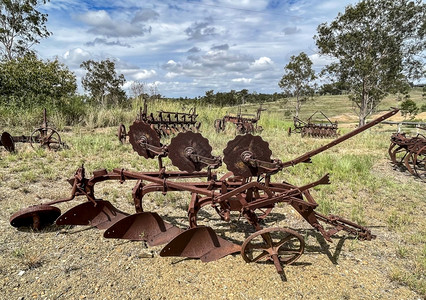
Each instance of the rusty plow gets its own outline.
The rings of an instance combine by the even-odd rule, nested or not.
[[[260,137],[249,134],[237,136],[229,142],[223,152],[223,158],[213,155],[209,141],[200,134],[189,131],[179,133],[173,137],[168,145],[163,145],[155,129],[142,120],[137,120],[130,128],[128,135],[133,148],[138,154],[146,159],[158,159],[158,170],[145,172],[120,169],[94,171],[92,178],[86,178],[84,167],[79,168],[73,179],[68,180],[72,186],[71,197],[25,209],[13,215],[10,221],[14,227],[29,226],[40,228],[42,223],[52,223],[55,219],[57,225],[79,225],[92,226],[105,230],[103,234],[105,238],[123,239],[146,242],[149,246],[164,245],[159,256],[174,256],[200,259],[205,262],[214,261],[230,254],[240,253],[245,261],[251,263],[266,261],[274,265],[278,273],[282,273],[284,267],[298,260],[302,255],[305,248],[304,239],[296,230],[278,227],[264,228],[264,222],[278,203],[289,205],[328,242],[338,232],[345,232],[362,240],[371,240],[375,237],[369,229],[338,216],[326,216],[316,212],[318,205],[310,193],[311,188],[321,185],[330,184],[328,175],[303,186],[296,186],[286,182],[273,182],[273,176],[285,168],[306,162],[315,156],[394,115],[399,110],[392,110],[384,115],[322,146],[287,162],[273,159],[269,144]],[[188,224],[186,228],[181,228],[171,220],[164,221],[157,212],[144,211],[143,202],[145,195],[152,193],[175,193],[179,192],[188,197]],[[245,241],[231,240],[216,233],[213,227],[198,225],[198,213],[207,207],[213,207],[218,216],[218,220],[229,222],[235,215],[230,212],[236,212],[252,226],[252,232],[243,232],[246,236]],[[124,212],[116,208],[109,202],[95,197],[94,188],[95,184],[109,180],[121,182],[132,180],[136,182],[132,192],[135,212],[133,214]],[[58,203],[72,200],[81,196],[87,200],[63,214],[52,205]],[[420,147],[411,157],[412,160],[422,161],[418,165],[424,164],[424,148]],[[166,156],[179,171],[167,171],[161,160]],[[222,176],[213,171],[223,164],[227,165],[228,173]],[[163,117],[168,120],[178,119],[182,117],[163,112]]]

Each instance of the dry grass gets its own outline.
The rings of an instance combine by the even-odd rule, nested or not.
[[[366,243],[340,235],[329,245],[294,211],[282,205],[275,209],[265,226],[280,226],[293,228],[305,237],[307,246],[305,253],[295,265],[285,269],[286,281],[282,281],[271,265],[247,264],[238,256],[231,256],[206,265],[198,261],[158,257],[161,247],[145,248],[143,244],[103,239],[101,233],[79,227],[50,227],[38,233],[25,230],[19,231],[9,225],[8,217],[23,207],[69,196],[69,186],[66,181],[82,163],[89,172],[99,169],[125,168],[137,171],[157,170],[156,161],[139,158],[129,144],[119,145],[115,127],[98,128],[81,126],[60,134],[71,148],[59,152],[33,151],[28,145],[18,144],[18,153],[12,155],[0,149],[0,254],[0,291],[11,298],[67,299],[148,298],[157,299],[199,298],[246,299],[276,299],[285,296],[294,299],[419,299],[426,297],[426,221],[425,184],[403,171],[393,169],[387,155],[390,134],[397,128],[388,125],[375,127],[313,158],[313,164],[302,164],[289,168],[274,176],[274,181],[287,181],[298,186],[311,182],[330,172],[332,184],[315,188],[312,192],[321,212],[337,214],[370,227],[378,239]],[[272,105],[260,121],[265,129],[261,137],[268,142],[274,157],[286,162],[331,140],[302,139],[297,135],[287,136],[285,127],[289,124],[277,117]],[[155,211],[183,227],[187,225],[186,210],[190,196],[182,193],[170,193],[165,197],[159,193],[146,198],[146,209]],[[203,122],[202,132],[213,147],[213,155],[221,155],[228,141],[235,137],[231,127],[223,134],[215,134],[211,121],[224,112],[220,109],[210,110],[199,108],[198,112]],[[120,183],[112,182],[98,185],[95,193],[124,211],[132,212],[131,182]],[[226,237],[236,239],[242,243],[250,226],[236,219],[230,224],[223,224],[211,210],[206,209],[201,222],[213,227]],[[60,204],[60,208],[65,211],[77,202]],[[167,157],[163,163],[171,170],[175,169]],[[225,165],[217,170],[220,175],[226,172]],[[136,115],[132,112],[126,112],[126,116]],[[351,130],[351,124],[342,131]],[[174,106],[169,110],[180,110]]]

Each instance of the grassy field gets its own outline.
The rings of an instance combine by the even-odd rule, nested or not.
[[[339,215],[371,228],[378,237],[374,242],[365,244],[355,240],[344,245],[347,253],[366,251],[372,257],[386,280],[400,286],[405,286],[420,298],[426,297],[426,184],[415,178],[406,171],[393,168],[387,153],[390,135],[398,129],[391,125],[379,125],[313,158],[311,164],[301,164],[286,169],[272,177],[275,182],[287,181],[295,185],[308,184],[329,172],[332,184],[314,188],[312,192],[322,213]],[[7,226],[7,218],[22,207],[69,196],[69,187],[65,180],[73,175],[76,169],[83,163],[89,173],[98,169],[124,168],[138,171],[157,170],[157,162],[139,157],[129,144],[120,145],[116,136],[117,124],[122,122],[128,127],[134,120],[138,111],[136,107],[132,110],[117,109],[93,111],[80,125],[70,128],[64,125],[53,114],[49,119],[54,127],[60,129],[61,137],[70,148],[55,152],[50,152],[43,149],[32,150],[28,144],[17,144],[17,153],[9,153],[0,148],[0,198],[2,225]],[[326,139],[301,138],[298,134],[287,135],[287,128],[292,125],[291,116],[284,112],[291,110],[291,101],[275,103],[268,103],[263,106],[268,109],[262,115],[259,124],[263,126],[262,139],[268,142],[274,157],[287,162],[332,140]],[[357,120],[350,103],[344,96],[322,96],[302,106],[301,119],[306,118],[319,109],[331,118],[338,120],[342,127],[341,132],[345,133],[355,128]],[[208,140],[213,149],[213,155],[222,155],[227,143],[235,137],[235,130],[230,125],[222,135],[214,132],[213,121],[227,113],[236,113],[238,108],[197,107],[198,120],[202,122],[201,132]],[[129,206],[132,202],[131,187],[119,188],[115,185],[106,185],[101,192],[113,203],[126,202]],[[43,119],[29,120],[22,119],[23,126],[4,120],[3,128],[14,135],[27,134],[34,124],[40,124]],[[32,259],[25,249],[2,249],[2,256],[12,256],[13,261],[23,264],[37,263],[37,257]],[[177,207],[181,194],[168,194],[150,199],[159,206]],[[160,102],[149,106],[149,110],[187,111],[191,108],[178,103]],[[395,96],[389,96],[380,106],[380,110],[387,110],[392,106],[399,106]],[[410,97],[420,106],[426,103],[419,91],[414,91]],[[254,113],[258,105],[243,106],[244,113]],[[169,170],[177,170],[166,157],[163,162]],[[226,171],[226,164],[216,170],[223,175]],[[411,134],[417,133],[415,128],[404,128]],[[425,120],[424,113],[416,117]],[[164,139],[163,143],[168,144],[171,139]],[[29,115],[25,118],[35,118]]]

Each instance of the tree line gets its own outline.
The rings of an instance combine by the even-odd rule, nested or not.
[[[317,34],[313,37],[319,55],[330,58],[331,62],[317,75],[312,68],[313,63],[305,52],[291,56],[289,63],[284,67],[284,74],[278,84],[284,93],[266,94],[250,93],[246,90],[225,92],[206,91],[205,95],[194,100],[204,103],[224,106],[248,103],[274,101],[284,97],[293,96],[296,100],[295,112],[298,116],[303,102],[316,93],[345,93],[354,104],[359,118],[359,125],[365,124],[366,119],[376,108],[382,99],[390,93],[408,94],[410,81],[424,79],[426,74],[424,59],[424,52],[426,48],[426,5],[420,0],[362,0],[356,4],[347,6],[332,22],[319,24]],[[66,112],[82,110],[83,106],[88,104],[105,107],[117,105],[129,105],[128,98],[122,88],[125,81],[124,74],[117,74],[114,61],[109,59],[98,61],[91,60],[85,61],[79,66],[86,71],[81,83],[87,94],[78,96],[76,77],[67,67],[56,59],[43,61],[30,48],[51,34],[46,27],[47,15],[38,11],[37,6],[50,0],[1,0],[0,8],[0,106],[24,108],[49,105]],[[159,99],[161,96],[156,89],[147,92],[147,84],[135,82],[131,87],[134,99],[147,98]],[[318,87],[319,80],[326,82]]]

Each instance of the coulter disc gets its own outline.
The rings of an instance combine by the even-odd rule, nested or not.
[[[199,171],[207,165],[203,163],[195,161],[188,155],[190,154],[195,154],[204,157],[209,158],[213,158],[212,153],[211,155],[212,148],[209,143],[210,142],[199,133],[196,133],[189,131],[186,132],[182,132],[180,133],[172,139],[168,147],[168,156],[171,160],[173,165],[177,167],[182,171],[186,171],[190,173],[195,171]]]
[[[135,151],[141,156],[148,158],[153,158],[157,155],[146,148],[145,144],[151,145],[157,147],[161,147],[160,139],[158,135],[155,130],[151,128],[149,124],[137,120],[130,126],[128,134],[129,136],[129,141]]]
[[[242,156],[243,152],[250,152],[253,158],[257,160],[269,162],[271,161],[272,152],[269,148],[269,144],[265,141],[259,136],[254,136],[250,134],[240,135],[235,138],[235,139],[228,142],[227,147],[223,150],[224,158],[223,160],[226,164],[228,170],[232,172],[236,176],[248,177],[260,175],[258,168],[253,167],[243,161]]]

